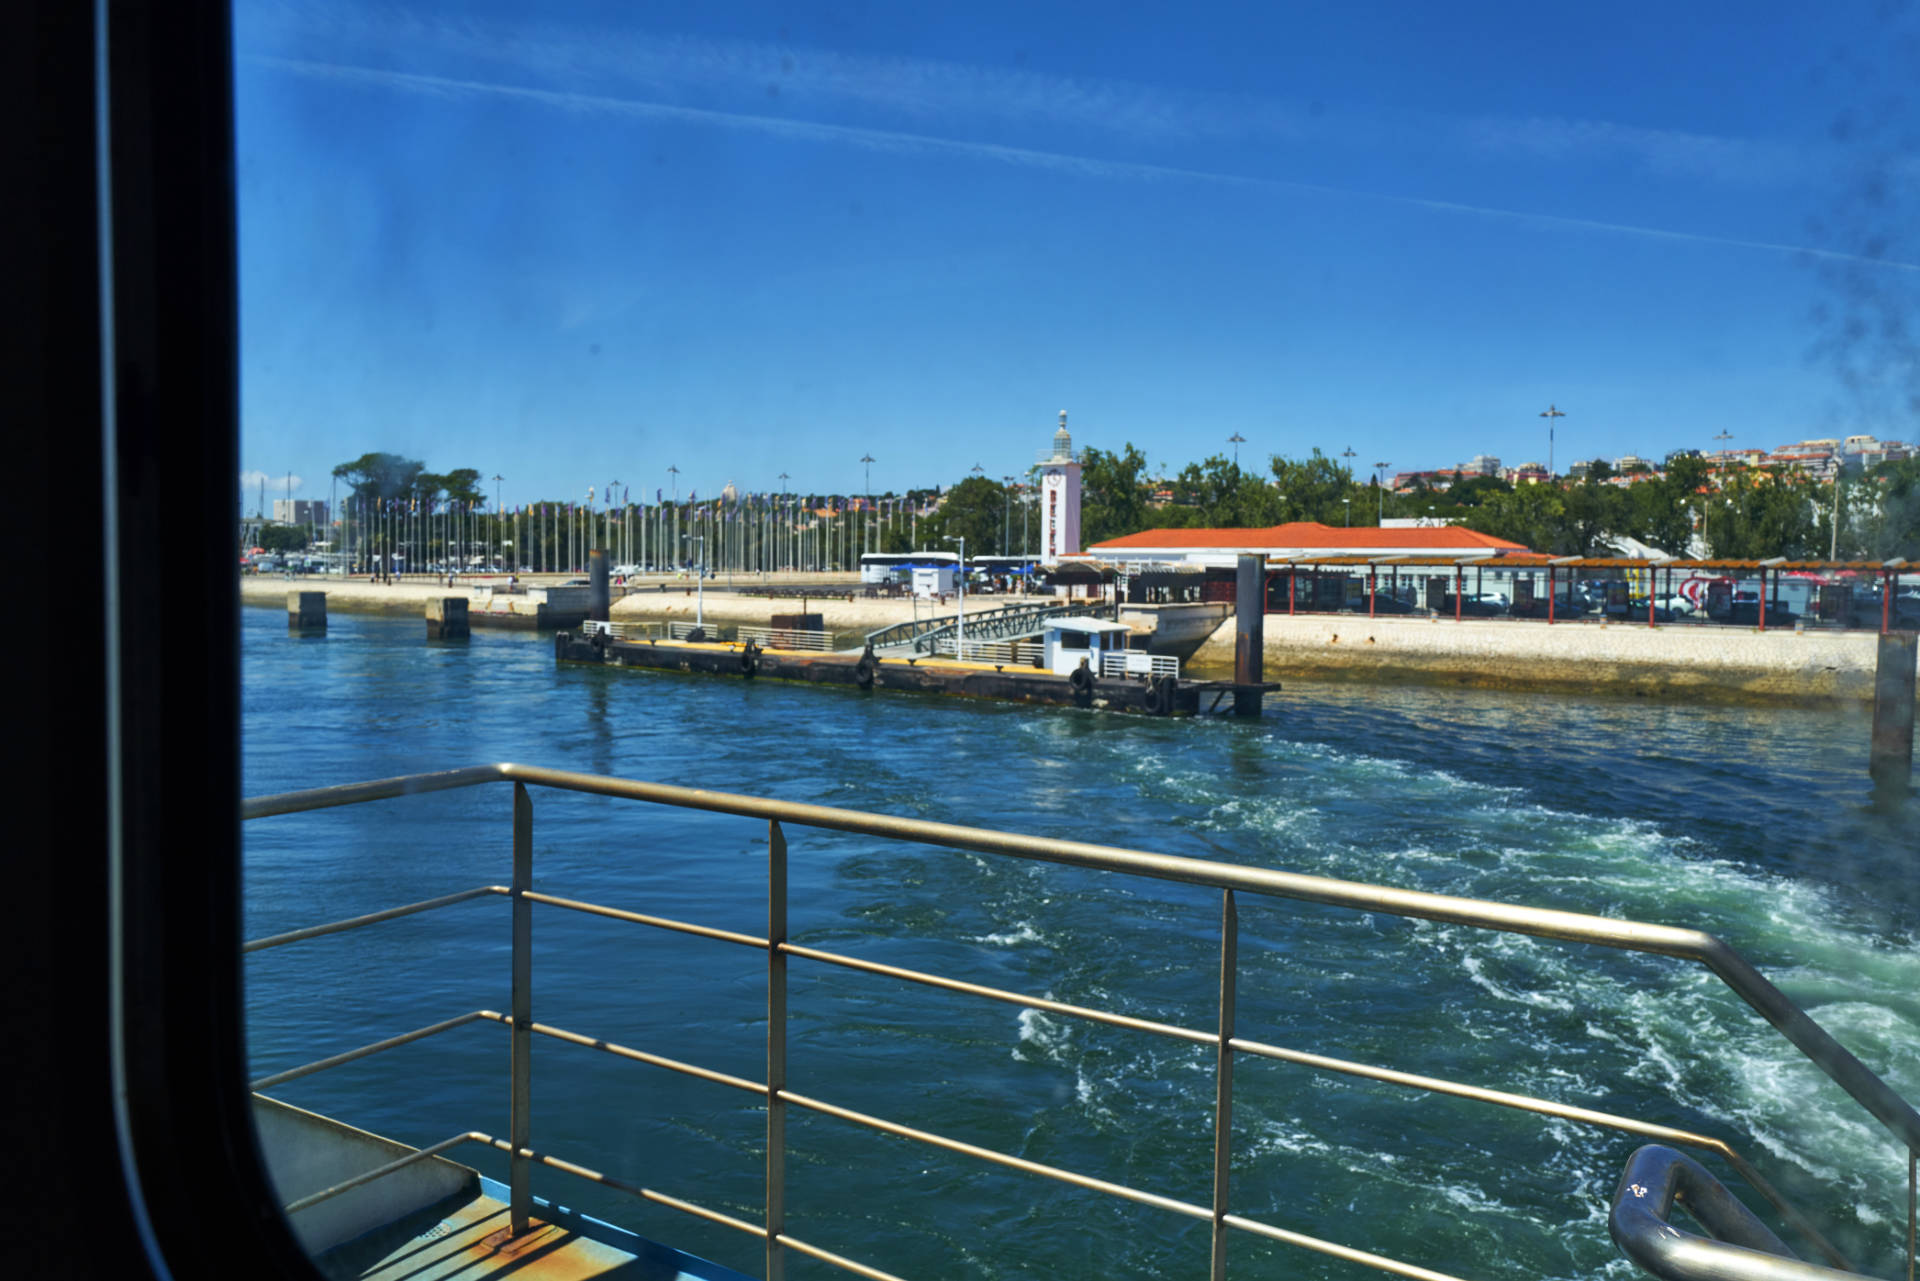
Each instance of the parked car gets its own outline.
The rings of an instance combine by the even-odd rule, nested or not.
[[[1553,599],[1552,615],[1555,619],[1580,617],[1590,611],[1583,600],[1560,594]],[[1545,597],[1537,597],[1525,605],[1515,605],[1508,611],[1512,616],[1541,619],[1549,618],[1549,608]]]
[[[1444,616],[1458,614],[1463,617],[1482,617],[1505,616],[1508,608],[1504,599],[1490,596],[1466,597],[1457,600],[1452,594],[1442,598],[1442,602],[1438,607],[1438,612]]]

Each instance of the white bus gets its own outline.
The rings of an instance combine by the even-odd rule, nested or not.
[[[958,553],[948,552],[923,551],[910,553],[867,553],[860,556],[860,581],[864,584],[881,584],[909,580],[912,566],[932,567],[936,566],[957,568],[959,560]]]

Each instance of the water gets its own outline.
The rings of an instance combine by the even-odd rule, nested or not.
[[[544,638],[494,633],[429,645],[418,621],[336,615],[325,640],[289,640],[278,611],[243,611],[245,788],[249,795],[500,759],[742,792],[1703,928],[1727,938],[1908,1099],[1920,1095],[1920,822],[1867,807],[1864,711],[1694,707],[1405,688],[1290,685],[1259,722],[1158,720],[555,665]],[[1643,1117],[1729,1138],[1862,1264],[1888,1277],[1903,1266],[1905,1163],[1890,1137],[1706,972],[1665,960],[1247,897],[1241,907],[1239,1036]],[[1605,1206],[1635,1138],[1244,1057],[1236,1071],[1234,1208],[1248,1216],[1473,1278],[1632,1276],[1605,1234]],[[1210,1201],[1212,1064],[1204,1048],[794,961],[791,1088],[924,1129],[1201,1204]],[[793,938],[800,942],[1203,1029],[1215,1019],[1219,901],[1188,888],[790,828]],[[907,1277],[1201,1274],[1207,1226],[790,1110],[790,1232]],[[261,1075],[474,1008],[507,1009],[507,910],[494,898],[255,956],[248,963],[249,1050]],[[246,824],[248,937],[508,879],[510,792],[496,786]],[[763,1073],[763,955],[544,908],[535,918],[535,1018],[754,1079]],[[749,1095],[541,1039],[534,1058],[535,1145],[606,1172],[758,1220],[764,1119]],[[764,929],[765,826],[744,820],[535,791],[538,889],[750,932]],[[412,1143],[507,1126],[505,1032],[478,1024],[275,1089],[277,1096]],[[535,1189],[757,1274],[760,1248],[749,1238],[541,1171]],[[1377,1275],[1238,1234],[1231,1258],[1236,1275]],[[500,1178],[505,1164],[471,1147],[460,1157]],[[845,1275],[795,1257],[795,1277]]]

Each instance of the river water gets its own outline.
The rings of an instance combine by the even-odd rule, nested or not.
[[[1728,939],[1909,1100],[1920,1095],[1920,814],[1868,806],[1866,713],[1290,683],[1257,722],[1146,719],[554,664],[546,638],[496,633],[427,644],[420,621],[337,615],[326,639],[290,639],[276,610],[243,610],[244,790],[252,795],[500,759],[989,827],[1706,929]],[[1578,1104],[1727,1137],[1873,1272],[1895,1274],[1905,1235],[1905,1160],[1890,1137],[1710,975],[1677,962],[1243,896],[1239,1036]],[[1243,1056],[1236,1071],[1234,1210],[1251,1217],[1471,1278],[1633,1276],[1606,1235],[1606,1204],[1635,1138]],[[924,1129],[1203,1205],[1210,1201],[1212,1060],[1205,1048],[794,961],[790,1088]],[[1197,889],[789,828],[795,941],[1206,1030],[1216,1017],[1219,901]],[[801,1238],[908,1277],[1204,1276],[1207,1225],[790,1110],[788,1229]],[[476,1008],[508,1009],[508,907],[491,899],[256,955],[247,963],[250,1055],[260,1075]],[[545,907],[535,912],[535,1019],[759,1080],[764,1072],[764,954]],[[246,824],[248,937],[509,879],[510,790],[495,786]],[[535,1146],[618,1176],[757,1221],[764,1120],[750,1095],[536,1037]],[[752,933],[764,931],[765,824],[535,790],[536,889]],[[506,1033],[484,1022],[274,1089],[275,1096],[418,1145],[471,1128],[507,1134]],[[756,1274],[760,1246],[747,1237],[542,1170],[535,1190]],[[1363,1276],[1366,1270],[1240,1234],[1230,1254],[1235,1276]],[[505,1164],[471,1146],[454,1154],[498,1178]],[[846,1275],[795,1257],[792,1276]]]

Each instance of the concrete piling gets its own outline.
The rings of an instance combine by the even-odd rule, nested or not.
[[[451,639],[466,638],[470,636],[469,601],[468,597],[438,597],[429,600],[425,608],[427,639]]]
[[[1264,674],[1264,621],[1265,603],[1264,556],[1244,554],[1238,557],[1236,579],[1236,616],[1234,682],[1234,714],[1240,716],[1259,716],[1262,708]]]
[[[327,631],[326,593],[319,591],[292,591],[287,594],[288,632],[294,635],[325,635]]]
[[[610,556],[606,550],[594,549],[589,552],[589,621],[610,622],[611,593],[610,572]]]
[[[1915,703],[1916,647],[1920,634],[1905,632],[1883,634],[1879,637],[1875,685],[1875,697],[1869,772],[1876,788],[1905,792],[1911,778]]]

